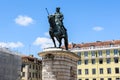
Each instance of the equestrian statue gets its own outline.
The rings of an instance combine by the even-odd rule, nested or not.
[[[56,46],[55,37],[59,43],[59,49],[61,47],[62,43],[62,39],[64,39],[64,41],[65,49],[68,50],[68,40],[67,29],[64,27],[63,22],[64,17],[62,13],[60,11],[60,7],[58,7],[57,6],[56,11],[53,15],[49,15],[47,8],[46,8],[48,15],[48,21],[50,25],[49,32],[49,34],[54,44],[54,47],[58,47]]]

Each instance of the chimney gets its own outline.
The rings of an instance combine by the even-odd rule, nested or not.
[[[33,58],[35,56],[32,55],[30,55],[28,56]]]

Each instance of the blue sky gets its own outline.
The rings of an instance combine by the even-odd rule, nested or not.
[[[68,33],[69,43],[74,42],[74,43],[89,42],[94,42],[99,40],[103,41],[112,40],[119,40],[120,38],[120,4],[120,0],[1,0],[0,3],[0,33],[1,31],[0,38],[0,46],[3,47],[7,47],[15,51],[21,52],[21,53],[26,55],[33,54],[37,57],[37,53],[42,51],[42,48],[49,47],[47,46],[52,46],[52,42],[50,39],[48,32],[49,28],[49,24],[47,18],[47,14],[45,8],[48,8],[50,14],[52,14],[55,12],[55,8],[59,6],[60,8],[61,6],[61,11],[64,15],[64,24],[67,29]]]

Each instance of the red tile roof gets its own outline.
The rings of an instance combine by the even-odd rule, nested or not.
[[[39,60],[36,58],[29,56],[22,56],[22,60],[27,60],[33,62],[37,59],[38,62],[41,62],[41,60]]]
[[[109,41],[99,41],[87,43],[75,44],[77,43],[69,44],[68,47],[69,49],[74,48],[81,48],[85,47],[96,46],[94,47],[99,46],[105,46],[116,45],[120,45],[120,40],[113,40]],[[64,47],[63,46],[63,48],[64,48]]]

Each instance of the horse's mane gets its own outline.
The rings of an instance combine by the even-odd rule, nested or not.
[[[56,26],[55,21],[55,16],[53,15],[49,15],[48,18],[48,22],[49,20],[50,27],[52,27],[52,28]]]

